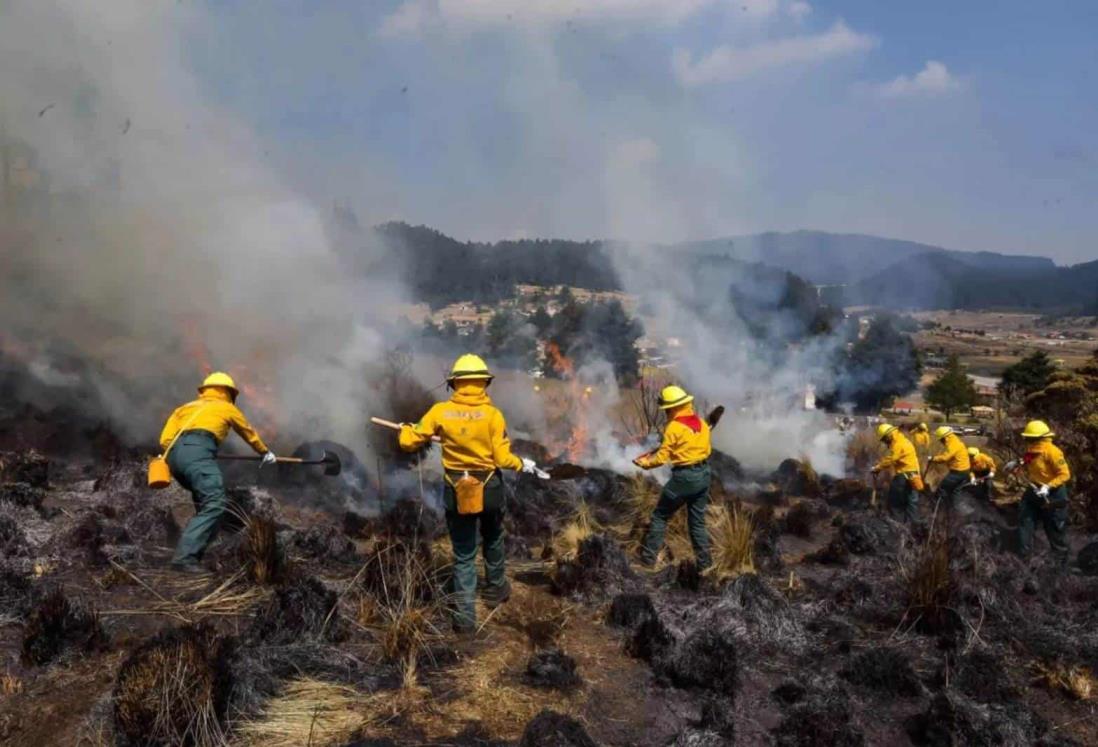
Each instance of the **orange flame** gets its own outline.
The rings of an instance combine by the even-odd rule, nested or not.
[[[587,450],[589,440],[588,409],[585,401],[590,397],[592,387],[585,387],[576,379],[574,362],[562,353],[556,343],[548,342],[545,347],[550,363],[568,385],[569,400],[568,407],[572,428],[564,452],[570,462],[579,462]]]

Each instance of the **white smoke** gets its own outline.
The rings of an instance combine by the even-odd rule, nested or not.
[[[113,403],[113,420],[146,442],[170,407],[192,396],[201,356],[214,368],[230,367],[244,386],[265,392],[290,436],[316,428],[329,437],[350,442],[362,439],[363,366],[377,360],[386,343],[372,310],[385,308],[402,297],[393,277],[351,280],[334,250],[324,211],[294,191],[266,162],[260,142],[244,123],[211,102],[185,64],[195,37],[209,21],[196,4],[17,0],[4,6],[0,50],[0,135],[11,152],[27,161],[30,184],[9,186],[1,243],[5,270],[0,305],[8,329],[31,341],[60,340],[102,364],[105,373],[135,382],[132,390],[101,397]],[[160,400],[159,410],[141,411],[142,396]]]

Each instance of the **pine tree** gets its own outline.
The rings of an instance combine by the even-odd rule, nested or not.
[[[961,365],[959,358],[955,355],[951,355],[943,372],[927,389],[926,398],[927,403],[934,407],[943,411],[947,420],[954,411],[971,407],[976,401],[977,394],[975,384],[967,375]]]

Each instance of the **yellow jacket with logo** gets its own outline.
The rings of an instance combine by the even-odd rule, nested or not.
[[[981,476],[986,475],[996,469],[996,464],[994,458],[990,455],[982,452],[971,458],[971,468],[974,474]]]
[[[427,444],[434,435],[441,436],[442,462],[445,469],[453,471],[490,471],[500,468],[520,470],[523,466],[520,458],[512,454],[503,415],[492,403],[482,385],[467,384],[459,386],[448,401],[435,404],[415,426],[404,424],[399,435],[399,446],[406,451],[415,451]]]
[[[1066,483],[1072,477],[1062,450],[1048,440],[1040,440],[1029,445],[1023,459],[1028,479],[1034,483],[1047,485],[1051,488],[1055,488]]]
[[[924,450],[929,450],[931,443],[931,437],[929,433],[925,431],[916,431],[913,435],[913,439],[914,445],[919,449]]]
[[[915,448],[909,439],[898,431],[894,431],[888,445],[889,453],[882,458],[873,469],[877,470],[890,469],[898,473],[920,473],[920,467]]]
[[[167,420],[160,437],[161,450],[166,450],[181,429],[189,430],[205,430],[212,434],[219,445],[227,436],[230,429],[234,430],[259,454],[267,453],[268,448],[241,411],[231,400],[228,394],[215,388],[210,388],[201,392],[198,399],[178,407]]]
[[[968,472],[971,468],[970,460],[965,443],[955,434],[951,433],[943,439],[945,451],[931,458],[932,463],[945,463],[951,471],[959,471]]]
[[[692,409],[688,407],[669,422],[664,431],[661,445],[655,453],[638,458],[637,463],[644,468],[651,469],[670,462],[674,466],[686,466],[706,460],[712,452],[710,428],[708,424],[694,413]]]

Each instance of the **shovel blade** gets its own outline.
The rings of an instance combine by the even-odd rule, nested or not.
[[[325,450],[323,456],[320,462],[324,467],[324,474],[327,476],[337,476],[341,474],[342,469],[342,465],[338,455],[331,451]]]

